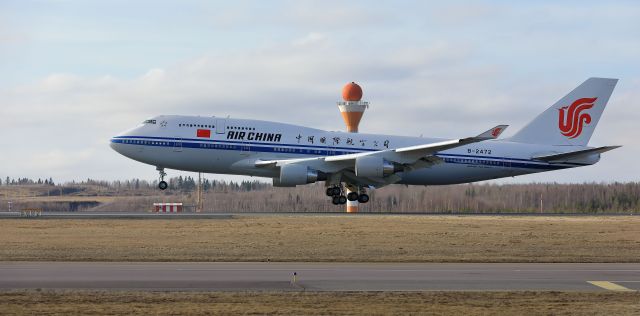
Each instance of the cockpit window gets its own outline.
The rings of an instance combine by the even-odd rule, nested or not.
[[[156,124],[156,120],[150,119],[148,120],[146,120],[142,123],[145,124]]]

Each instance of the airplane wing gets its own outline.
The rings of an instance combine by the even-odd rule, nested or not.
[[[584,158],[592,154],[598,154],[603,153],[620,147],[622,146],[604,146],[602,147],[592,148],[574,151],[565,153],[546,155],[533,157],[532,159],[537,160],[543,161],[551,163],[555,163],[570,162],[568,161]]]
[[[473,143],[497,138],[509,125],[498,125],[476,136],[399,148],[368,152],[323,157],[265,160],[256,160],[255,167],[279,167],[290,164],[301,164],[318,171],[330,174],[338,173],[343,177],[359,185],[384,185],[396,182],[401,179],[397,175],[385,174],[382,165],[386,165],[386,169],[407,170],[423,168],[440,162],[440,158],[433,155],[438,152]]]
[[[329,162],[345,161],[354,160],[358,157],[380,155],[389,160],[399,163],[410,163],[427,156],[432,155],[437,152],[473,143],[497,138],[509,125],[499,125],[476,136],[439,142],[380,151],[332,156],[325,157],[324,161]]]

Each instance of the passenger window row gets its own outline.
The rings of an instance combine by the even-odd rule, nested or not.
[[[234,149],[238,146],[233,145],[221,144],[206,144],[200,143],[199,146],[201,148],[209,148],[228,149]]]
[[[290,153],[297,152],[303,154],[322,154],[323,151],[319,150],[305,149],[287,148],[285,147],[283,148],[279,147],[275,147],[274,150],[276,152],[283,152],[287,153],[292,152]]]
[[[233,126],[229,126],[226,128],[233,130],[250,130],[252,131],[257,130],[255,128],[251,127],[241,127]]]
[[[170,145],[170,143],[168,142],[153,141],[139,140],[123,140],[123,143],[130,144],[150,145]]]
[[[457,163],[472,164],[480,164],[497,166],[501,166],[505,164],[505,162],[501,161],[488,160],[480,159],[458,158],[445,158],[445,162]]]
[[[189,127],[206,128],[215,128],[215,126],[214,125],[198,124],[189,124],[181,123],[180,122],[179,127]]]
[[[179,127],[188,127],[207,128],[215,128],[215,125],[201,124],[194,124],[188,123],[190,124],[184,123],[179,123]],[[257,128],[249,127],[229,126],[228,125],[227,129],[234,130],[244,130],[255,131],[256,129]]]

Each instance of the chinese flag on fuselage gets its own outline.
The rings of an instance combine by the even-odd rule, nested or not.
[[[210,138],[211,136],[211,130],[209,129],[197,129],[197,137]]]

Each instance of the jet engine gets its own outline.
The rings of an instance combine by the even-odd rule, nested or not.
[[[381,157],[371,156],[364,156],[356,158],[355,169],[356,176],[363,177],[377,178],[381,178],[392,174],[401,170],[393,163],[386,160]]]
[[[313,183],[320,180],[326,180],[326,175],[323,173],[316,170],[310,168],[304,165],[292,164],[285,164],[280,167],[280,174],[279,178],[273,178],[273,186],[278,187],[294,187],[298,185]]]

